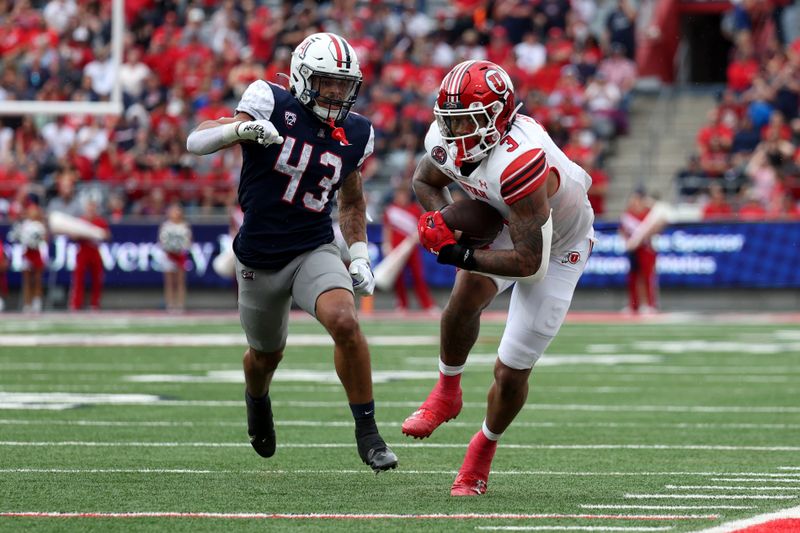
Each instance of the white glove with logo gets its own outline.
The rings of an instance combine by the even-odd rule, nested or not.
[[[372,295],[375,287],[375,280],[370,265],[367,246],[366,242],[357,242],[349,247],[351,259],[349,270],[352,280],[354,292],[359,295],[367,296]]]
[[[269,120],[258,120],[243,122],[239,123],[236,128],[236,135],[241,139],[255,141],[264,146],[275,144],[282,144],[284,140],[275,127]]]

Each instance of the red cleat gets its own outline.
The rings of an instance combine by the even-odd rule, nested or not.
[[[451,496],[477,496],[485,494],[487,488],[488,480],[479,476],[472,472],[463,473],[459,472],[451,488]]]
[[[497,441],[489,441],[481,430],[474,435],[469,444],[466,455],[458,474],[451,488],[451,496],[479,496],[486,493],[491,465],[497,446]]]
[[[461,410],[463,404],[462,399],[462,393],[459,388],[451,397],[447,397],[436,387],[422,405],[402,423],[402,433],[412,437],[422,439],[430,436],[437,427],[444,423],[457,417]]]

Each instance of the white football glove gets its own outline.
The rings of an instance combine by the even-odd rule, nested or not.
[[[239,139],[255,141],[264,146],[275,144],[282,144],[284,140],[275,127],[269,120],[261,120],[242,122],[238,125],[236,132]]]
[[[371,269],[368,254],[366,242],[357,242],[349,247],[351,259],[349,270],[353,285],[353,289],[356,294],[364,296],[372,295],[375,287],[375,281],[373,273]]]

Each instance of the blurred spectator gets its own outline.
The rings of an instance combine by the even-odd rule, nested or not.
[[[109,96],[113,87],[118,74],[118,70],[110,55],[110,49],[108,45],[103,45],[95,48],[95,58],[84,67],[84,77],[91,79],[91,89],[96,97],[104,98]]]
[[[262,65],[257,62],[252,48],[248,47],[243,47],[240,53],[241,62],[230,70],[227,78],[228,84],[231,88],[235,98],[240,99],[243,92],[254,81],[265,78],[265,71]]]
[[[770,204],[781,191],[779,185],[784,173],[784,168],[791,162],[795,149],[791,142],[780,138],[779,131],[774,129],[769,131],[769,136],[758,145],[746,167],[745,171],[752,184],[752,193],[759,202],[765,206]]]
[[[598,66],[598,72],[602,74],[609,83],[616,86],[620,91],[622,95],[622,108],[627,109],[629,105],[630,96],[637,80],[637,70],[636,63],[625,55],[626,53],[624,45],[620,43],[614,43],[611,47],[611,56],[602,60]]]
[[[589,83],[585,92],[587,107],[592,118],[592,128],[599,136],[605,139],[611,138],[617,132],[624,133],[627,129],[627,120],[619,108],[622,100],[622,94],[617,86],[610,84],[603,73],[598,72]]]
[[[167,212],[167,220],[163,222],[159,228],[158,241],[165,254],[165,259],[163,264],[164,272],[164,295],[166,310],[170,312],[181,312],[185,309],[186,287],[186,274],[188,254],[192,241],[192,233],[189,224],[184,220],[182,207],[178,204],[171,204]]]
[[[142,94],[144,90],[146,80],[152,75],[152,71],[142,60],[142,52],[138,47],[134,47],[127,50],[124,63],[120,66],[118,79],[125,98],[132,102],[138,100]]]
[[[628,310],[633,313],[650,313],[657,310],[658,278],[656,269],[657,255],[650,238],[643,240],[639,246],[628,253],[628,257],[630,266],[628,274],[628,289],[629,299]],[[650,211],[649,201],[643,189],[637,189],[630,195],[627,206],[620,219],[620,232],[625,240],[629,239],[643,222]],[[643,292],[648,304],[640,306],[640,296]]]
[[[533,31],[525,33],[522,42],[515,45],[513,49],[515,54],[517,67],[529,73],[537,72],[546,62],[546,47],[541,43],[537,34]]]
[[[678,171],[676,178],[678,190],[678,194],[683,198],[690,198],[705,190],[707,186],[708,178],[702,168],[700,163],[700,159],[699,155],[693,154],[688,158],[688,165],[684,168]]]
[[[773,218],[787,220],[796,220],[800,219],[800,204],[794,199],[792,195],[788,193],[781,195],[774,209],[768,214],[770,218]]]
[[[80,202],[75,193],[75,184],[77,180],[76,174],[71,169],[66,169],[59,172],[55,180],[56,188],[56,195],[47,203],[47,212],[61,212],[75,217],[80,216],[83,210]]]
[[[99,250],[99,243],[92,239],[84,237],[74,237],[78,247],[69,298],[69,309],[74,311],[82,309],[83,305],[85,276],[88,272],[91,282],[91,289],[89,305],[91,310],[99,310],[103,285],[104,266]],[[105,231],[105,241],[110,238],[108,222],[98,213],[97,205],[94,200],[87,199],[84,206],[84,210],[81,218]]]
[[[609,178],[606,172],[594,164],[594,159],[591,159],[584,167],[592,179],[592,183],[588,193],[588,197],[596,216],[601,217],[605,214],[605,206],[609,185]]]
[[[742,188],[740,195],[740,205],[737,211],[737,219],[744,221],[760,221],[766,218],[767,212],[762,203],[757,192],[750,187]]]
[[[383,245],[382,250],[384,258],[393,250],[408,238],[415,238],[417,233],[417,226],[419,219],[423,212],[419,205],[413,201],[409,184],[404,184],[395,188],[392,199],[384,211],[383,226]],[[394,285],[396,300],[396,309],[403,311],[408,309],[408,297],[406,291],[406,271],[408,271],[420,306],[423,310],[431,310],[436,308],[430,293],[425,277],[419,246],[415,245],[410,254]]]
[[[725,192],[720,184],[716,183],[712,183],[709,187],[709,198],[703,209],[702,216],[703,220],[728,219],[733,217],[733,208],[726,199]]]
[[[0,241],[0,312],[5,311],[5,300],[8,296],[8,283],[7,279],[8,263],[8,259],[6,255],[4,242]]]
[[[624,46],[627,57],[631,59],[635,59],[635,32],[636,10],[629,0],[618,0],[615,8],[608,14],[605,25],[606,33],[606,39],[609,47],[618,44]]]

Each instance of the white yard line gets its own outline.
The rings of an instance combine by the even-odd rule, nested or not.
[[[718,445],[626,444],[549,445],[543,444],[512,444],[504,443],[503,450],[646,450],[651,451],[670,450],[719,451],[800,452],[800,446],[740,446]],[[248,447],[249,443],[231,442],[154,442],[132,441],[123,442],[79,441],[0,441],[0,446],[48,447],[53,446],[96,447],[172,447],[217,448],[240,447]],[[342,448],[351,447],[353,443],[281,443],[280,446],[286,448]],[[394,448],[464,448],[467,444],[431,443],[411,443],[393,443]]]
[[[738,500],[762,499],[767,500],[785,500],[798,498],[798,495],[754,495],[748,494],[726,495],[698,494],[625,494],[624,497],[631,499],[703,499],[714,500],[719,499]]]
[[[45,468],[11,468],[7,469],[0,469],[0,473],[35,474],[41,473],[62,474],[113,474],[124,473],[147,474],[201,474],[199,475],[241,473],[233,470],[206,470],[184,469],[151,469],[147,468],[133,469],[75,469],[53,468],[49,469]]]
[[[519,520],[538,519],[571,519],[604,520],[660,521],[669,520],[695,520],[699,519],[716,520],[719,515],[640,515],[618,514],[601,515],[583,514],[525,514],[503,513],[422,514],[394,514],[374,513],[356,514],[310,513],[306,514],[280,513],[218,513],[196,512],[127,512],[123,513],[107,512],[57,512],[20,511],[16,512],[0,512],[0,517],[63,518],[193,518],[228,519],[296,519],[307,520],[311,519],[346,520],[405,519],[515,519]]]
[[[673,485],[667,484],[664,488],[678,490],[750,490],[759,491],[764,490],[768,491],[777,490],[787,491],[796,490],[800,490],[800,487],[785,486],[781,487],[769,486],[770,487],[762,486],[731,486],[709,485]]]
[[[642,526],[479,526],[474,529],[493,531],[669,531],[675,528],[671,526],[658,526],[654,527]]]
[[[520,470],[501,470],[492,472],[492,476],[553,476],[576,477],[644,477],[702,476],[719,475],[713,472],[687,472],[683,471],[673,472],[598,472],[574,471]],[[183,472],[197,474],[223,474],[227,473],[248,474],[360,474],[372,473],[364,469],[305,469],[283,470],[264,470],[260,469],[246,470],[214,470],[174,469],[175,472]],[[115,473],[119,472],[142,473],[170,473],[174,470],[145,468],[137,469],[100,469],[96,468],[84,469],[32,468],[21,468],[1,469],[0,473]],[[455,475],[457,470],[420,470],[398,469],[392,474],[423,475]],[[625,508],[668,508],[661,506],[619,506]],[[593,506],[599,508],[615,508],[615,506]],[[739,473],[739,475],[749,474],[756,475],[763,475],[758,473]]]
[[[86,404],[139,405],[177,407],[234,407],[238,409],[242,408],[242,400],[167,400],[155,395],[141,394],[92,394],[37,392],[27,392],[21,393],[0,391],[0,406],[32,404]],[[773,414],[800,413],[800,406],[710,406],[668,405],[639,405],[621,404],[609,405],[587,404],[558,404],[532,403],[525,406],[526,410],[605,412],[661,412],[684,413],[766,413]],[[342,401],[312,401],[272,400],[274,406],[305,408],[331,408],[342,409],[347,405]],[[378,405],[385,407],[417,408],[420,401],[383,401]],[[464,402],[464,407],[485,409],[485,402]]]
[[[101,335],[90,335],[83,333],[53,333],[32,335],[8,334],[0,336],[0,347],[60,346],[110,347],[117,346],[246,346],[246,339],[243,333],[225,334],[210,334],[205,333],[188,334],[166,333],[128,334],[109,333]],[[373,346],[427,346],[439,344],[439,335],[376,335],[367,337],[368,343]],[[333,346],[333,339],[328,334],[289,334],[287,344],[291,346]]]
[[[514,421],[514,427],[538,428],[664,428],[687,429],[751,429],[755,430],[770,429],[800,429],[800,424],[762,424],[688,423],[635,423],[593,422],[580,423],[576,422],[534,422]],[[0,419],[0,425],[31,425],[123,427],[201,427],[209,426],[228,427],[241,427],[244,422],[204,420],[190,422],[186,421],[109,421],[80,419],[79,420],[29,419]],[[276,426],[307,427],[352,427],[352,420],[331,421],[311,420],[275,420]],[[449,421],[447,427],[474,427],[481,424],[479,420],[469,422]],[[399,427],[403,424],[398,421],[385,421],[380,424],[387,427]]]
[[[578,506],[587,509],[630,509],[653,510],[747,510],[758,509],[758,506],[728,505],[699,505],[695,506],[689,505],[679,505],[675,506],[659,505],[623,505],[601,504],[582,504]]]
[[[800,506],[769,513],[749,518],[733,521],[707,529],[702,530],[700,533],[732,533],[739,530],[766,523],[774,520],[791,519],[796,519],[800,518]]]
[[[781,483],[800,483],[800,479],[796,479],[762,478],[736,478],[717,477],[709,479],[710,481],[731,482],[758,482]]]

